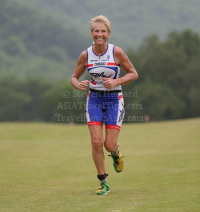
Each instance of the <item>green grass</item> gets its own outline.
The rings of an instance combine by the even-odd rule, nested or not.
[[[95,190],[99,185],[96,175],[97,174],[92,160],[90,138],[87,126],[71,126],[63,124],[23,123],[0,123],[0,211],[10,212],[15,211],[24,212],[69,211],[86,212],[128,212],[135,211],[140,212],[144,211],[161,212],[181,212],[186,211],[191,212],[200,211],[200,134],[199,130],[200,124],[200,118],[195,119],[161,122],[137,124],[124,124],[121,130],[119,139],[121,152],[125,155],[125,170],[121,173],[116,173],[112,166],[112,162],[105,151],[105,157],[109,183],[111,190],[110,194],[103,196],[98,196],[94,194]]]

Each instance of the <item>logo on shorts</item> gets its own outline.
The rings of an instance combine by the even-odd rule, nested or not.
[[[120,114],[118,122],[121,122],[123,119],[125,110],[124,112],[124,107],[123,109],[118,111],[120,111]]]

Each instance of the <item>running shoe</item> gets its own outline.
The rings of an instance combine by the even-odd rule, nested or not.
[[[109,189],[111,188],[107,185],[109,184],[105,182],[102,183],[101,183],[99,188],[96,189],[96,194],[99,195],[105,195],[109,193],[111,191]]]
[[[107,156],[111,156],[113,160],[113,166],[115,170],[115,171],[119,173],[120,172],[124,169],[124,156],[121,155],[119,151],[118,150],[118,155],[116,156],[111,155],[113,154]]]

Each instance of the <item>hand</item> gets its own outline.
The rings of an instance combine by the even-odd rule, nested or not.
[[[88,86],[89,82],[88,80],[85,80],[81,82],[80,81],[78,89],[81,90],[86,90]]]
[[[111,89],[115,87],[117,84],[116,85],[116,80],[114,79],[107,78],[103,78],[101,79],[105,81],[102,83],[107,89]]]

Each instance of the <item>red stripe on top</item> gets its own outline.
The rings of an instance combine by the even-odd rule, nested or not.
[[[93,64],[88,64],[87,67],[90,68],[88,67],[93,67]]]
[[[113,66],[117,66],[117,64],[115,63],[107,63],[107,65]]]

